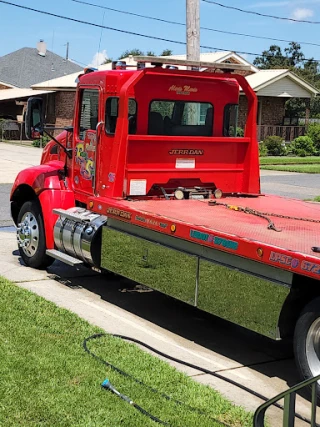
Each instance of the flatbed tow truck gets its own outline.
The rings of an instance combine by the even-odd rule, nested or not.
[[[44,268],[57,259],[72,265],[81,263],[100,271],[109,270],[273,339],[293,338],[294,353],[301,376],[308,379],[320,373],[320,204],[261,194],[259,174],[259,158],[256,127],[257,97],[241,72],[247,67],[234,64],[203,63],[151,57],[136,57],[137,69],[129,69],[124,62],[114,63],[111,71],[86,70],[78,79],[73,126],[51,140],[43,151],[41,165],[24,170],[17,177],[11,192],[11,213],[16,226],[20,254],[26,265],[36,268]],[[29,137],[35,138],[44,132],[44,107],[42,98],[31,98],[28,102],[25,131]],[[240,91],[246,96],[248,104],[244,137],[236,137],[238,107]]]

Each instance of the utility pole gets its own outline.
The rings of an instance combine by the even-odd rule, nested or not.
[[[200,0],[186,0],[186,33],[187,55],[187,60],[200,61]],[[187,103],[186,106],[186,115],[188,119],[188,124],[192,125],[196,125],[200,124],[200,106],[195,103]],[[187,69],[195,69],[191,67]]]
[[[200,0],[186,0],[186,31],[187,53],[187,60],[200,61]]]

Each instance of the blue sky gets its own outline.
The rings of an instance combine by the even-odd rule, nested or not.
[[[151,50],[159,54],[163,49],[170,48],[176,54],[185,53],[185,46],[138,37],[106,30],[95,28],[36,13],[0,3],[0,57],[23,47],[35,47],[40,38],[45,40],[49,49],[64,57],[66,49],[65,44],[70,42],[70,57],[83,65],[91,63],[99,51],[116,60],[125,49],[138,48],[144,51]],[[236,12],[200,1],[201,26],[268,37],[316,43],[320,44],[320,25],[287,22]],[[168,24],[108,11],[103,15],[103,10],[75,3],[70,0],[10,0],[13,3],[99,24],[135,32],[181,41],[185,41],[185,27]],[[320,21],[320,0],[283,0],[277,1],[241,0],[221,0],[220,3],[263,13],[309,20]],[[170,20],[185,22],[185,14],[186,0],[87,0],[88,2],[128,11]],[[201,44],[227,50],[244,51],[260,53],[271,45],[271,41],[217,33],[201,30]],[[306,57],[320,58],[320,46],[301,45]],[[288,44],[283,42],[273,42],[284,48]],[[245,56],[249,60],[253,60],[254,56]],[[202,49],[203,53],[209,49]]]

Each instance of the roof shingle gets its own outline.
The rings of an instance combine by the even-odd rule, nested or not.
[[[5,83],[22,88],[27,88],[34,84],[80,71],[84,68],[47,50],[44,57],[39,55],[36,48],[28,48],[26,47],[1,57],[0,58],[0,80]]]

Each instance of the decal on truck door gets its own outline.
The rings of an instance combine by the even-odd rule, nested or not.
[[[96,131],[90,130],[86,130],[84,141],[77,144],[75,150],[75,160],[76,164],[80,165],[80,173],[83,178],[87,180],[91,180],[95,173],[95,164],[94,160],[96,145]]]

